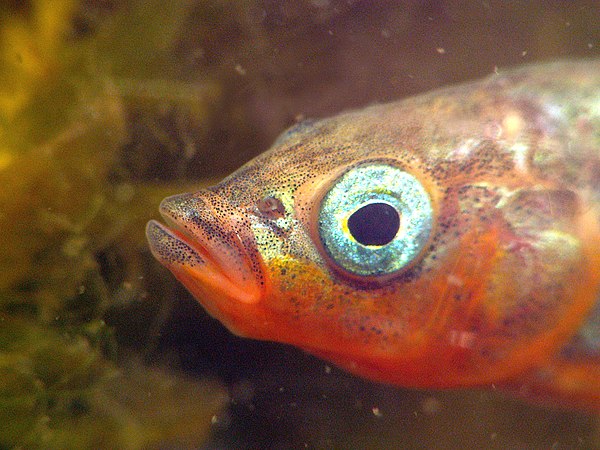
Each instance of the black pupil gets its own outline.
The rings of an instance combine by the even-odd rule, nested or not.
[[[381,246],[385,245],[392,241],[398,232],[400,224],[400,216],[396,209],[392,206],[386,203],[370,203],[356,210],[348,219],[348,228],[353,237],[362,245]]]

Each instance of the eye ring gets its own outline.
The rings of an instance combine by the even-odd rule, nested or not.
[[[326,254],[326,259],[336,268],[354,276],[365,277],[381,277],[399,272],[412,264],[422,252],[429,240],[433,227],[434,217],[431,197],[423,185],[415,176],[393,164],[381,161],[373,161],[350,168],[336,179],[322,198],[318,212],[317,226],[320,242]],[[362,210],[361,226],[366,228],[362,237],[351,229],[354,214]],[[387,215],[383,220],[366,217],[374,213]],[[388,227],[383,230],[379,229],[369,230],[369,227]],[[394,212],[397,216],[397,223],[393,217]]]

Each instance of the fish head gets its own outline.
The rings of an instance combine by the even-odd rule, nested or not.
[[[510,374],[535,360],[527,350],[538,345],[540,359],[550,352],[558,335],[568,333],[569,312],[578,297],[594,297],[575,288],[575,280],[591,278],[576,223],[579,212],[578,199],[571,191],[555,188],[515,169],[515,154],[486,136],[486,120],[474,121],[444,130],[425,125],[432,105],[409,104],[377,106],[322,121],[301,123],[283,134],[269,151],[259,156],[212,188],[166,198],[159,208],[168,226],[151,220],[146,233],[154,256],[172,271],[210,314],[241,336],[291,344],[329,360],[353,372],[377,380],[413,386],[443,386],[479,384]],[[456,120],[456,110],[438,106],[438,122]],[[562,321],[565,325],[549,337],[547,331]]]

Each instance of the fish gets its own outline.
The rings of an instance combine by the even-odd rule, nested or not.
[[[443,389],[480,388],[503,390],[526,400],[553,406],[600,412],[600,59],[542,63],[501,71],[483,79],[444,88],[391,103],[372,105],[324,119],[302,121],[284,132],[269,149],[212,187],[165,198],[159,208],[166,225],[152,219],[145,231],[151,252],[193,295],[204,308],[232,332],[244,337],[290,344],[369,380],[409,388]]]

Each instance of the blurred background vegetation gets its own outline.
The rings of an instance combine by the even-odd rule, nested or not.
[[[596,1],[517,2],[487,1],[244,0],[237,2],[201,0],[55,0],[12,1],[0,4],[0,371],[0,448],[356,448],[393,447],[462,448],[587,448],[600,447],[599,418],[577,412],[550,410],[527,405],[490,392],[418,392],[377,385],[349,376],[295,349],[236,338],[207,316],[190,296],[150,256],[143,237],[144,225],[164,196],[210,185],[265,149],[284,128],[305,117],[323,117],[347,108],[394,99],[493,72],[496,68],[538,61],[600,55],[600,10]]]

